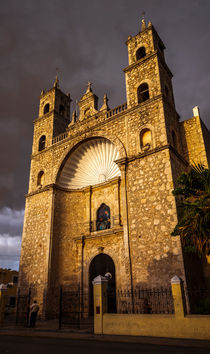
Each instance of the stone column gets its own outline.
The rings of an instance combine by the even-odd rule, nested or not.
[[[107,312],[107,286],[108,280],[104,277],[100,275],[94,279],[92,283],[94,288],[93,290],[94,302],[93,300],[94,306],[94,333],[97,334],[103,334],[103,314]]]
[[[171,280],[172,294],[173,295],[174,307],[175,316],[178,317],[184,317],[186,312],[185,307],[186,309],[184,298],[184,294],[182,281],[178,276],[174,276]]]

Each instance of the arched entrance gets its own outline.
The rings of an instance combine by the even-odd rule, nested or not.
[[[89,271],[89,313],[92,317],[94,313],[93,308],[93,287],[92,283],[93,279],[99,275],[100,275],[104,276],[107,272],[111,273],[112,277],[108,282],[108,312],[111,313],[115,313],[116,311],[116,293],[115,272],[115,266],[113,261],[111,257],[107,255],[102,253],[93,258],[93,259],[90,264]]]

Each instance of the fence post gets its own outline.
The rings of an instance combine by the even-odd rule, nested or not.
[[[185,304],[183,287],[182,278],[181,280],[178,276],[174,276],[171,280],[172,296],[173,296],[174,306],[174,312],[176,317],[184,317],[186,312],[185,309],[186,308]]]
[[[94,333],[97,334],[103,334],[103,314],[107,312],[107,286],[108,280],[104,277],[100,275],[94,279],[92,283],[93,285],[94,290],[93,288],[94,302],[93,300],[94,308]]]

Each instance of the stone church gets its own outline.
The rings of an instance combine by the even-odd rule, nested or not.
[[[186,269],[179,237],[172,237],[171,233],[177,222],[177,206],[172,191],[181,172],[188,170],[190,162],[201,162],[207,166],[210,155],[209,132],[200,119],[198,106],[193,109],[193,117],[181,123],[175,107],[172,83],[172,74],[166,63],[164,53],[165,46],[151,23],[146,24],[142,19],[140,32],[134,36],[129,36],[126,42],[128,50],[128,66],[124,69],[125,77],[127,102],[113,109],[109,109],[107,96],[105,94],[102,107],[98,107],[98,97],[94,94],[90,83],[78,103],[79,113],[73,112],[70,118],[71,95],[61,91],[57,77],[52,89],[41,93],[38,117],[34,121],[34,131],[30,173],[29,188],[26,200],[20,266],[19,287],[21,292],[28,287],[32,288],[33,294],[38,300],[44,316],[49,312],[47,304],[54,295],[53,289],[60,285],[79,286],[82,291],[87,293],[89,298],[87,306],[91,312],[92,281],[95,276],[109,272],[112,276],[113,289],[133,289],[138,286],[156,287],[161,286],[169,286],[171,278],[175,275],[181,277],[187,287]]]

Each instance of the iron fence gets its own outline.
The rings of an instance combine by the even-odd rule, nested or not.
[[[30,304],[31,294],[31,289],[28,289],[26,293],[21,295],[19,289],[16,298],[12,297],[13,302],[10,296],[6,296],[5,301],[5,306],[3,316],[3,321],[2,326],[6,327],[15,326],[20,326],[27,327],[29,323]]]
[[[88,292],[81,291],[79,286],[73,289],[67,286],[60,286],[60,294],[59,317],[59,329],[64,328],[83,329],[87,331],[93,331],[93,317],[89,315],[89,301]]]
[[[133,292],[128,289],[120,289],[116,290],[108,287],[107,297],[108,299],[108,312],[114,313],[141,314],[174,314],[174,306],[171,288],[146,288],[136,287]],[[89,332],[93,332],[93,318],[91,310],[92,303],[89,298],[90,294],[86,291],[82,291],[79,285],[71,286],[62,285],[58,288],[51,290],[53,301],[53,318],[55,326],[60,329],[66,328],[76,330],[81,329]],[[18,291],[16,303],[11,303],[9,296],[6,302],[3,327],[13,325],[28,327],[29,321],[31,295],[31,289],[27,289],[23,295]],[[189,289],[188,292],[191,308],[191,313],[198,314],[210,314],[210,289],[205,288],[201,289],[196,288],[194,289]],[[42,326],[45,327],[45,320],[42,320]]]
[[[173,299],[172,295],[171,288],[164,288],[135,288],[133,292],[127,289],[117,291],[117,313],[142,314],[174,314],[174,308]]]

